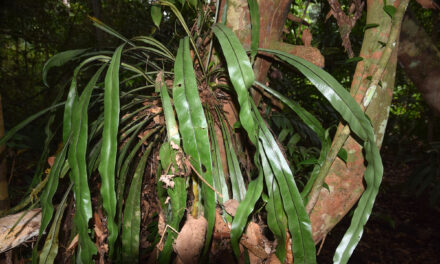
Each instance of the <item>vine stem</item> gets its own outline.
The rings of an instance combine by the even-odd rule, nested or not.
[[[380,80],[381,80],[393,50],[397,47],[397,43],[404,14],[410,0],[401,0],[393,18],[390,35],[384,50],[373,75],[368,87],[369,87],[360,106],[363,111],[365,111],[372,99]],[[310,215],[317,202],[326,177],[339,151],[350,135],[350,130],[348,125],[344,125],[342,129],[338,129],[331,148],[326,159],[323,164],[311,189],[306,207],[306,211]]]

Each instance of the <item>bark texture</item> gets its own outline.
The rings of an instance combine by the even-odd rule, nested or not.
[[[413,16],[409,13],[407,13],[403,21],[402,29],[400,37],[400,47],[398,53],[399,62],[406,74],[420,91],[427,104],[431,107],[437,115],[440,115],[440,52],[424,29],[419,25]]]
[[[337,158],[333,164],[325,181],[329,185],[330,192],[322,187],[318,201],[310,215],[315,242],[322,240],[329,231],[345,216],[358,200],[364,190],[363,179],[365,168],[361,145],[354,138],[349,137],[344,146],[348,154],[347,164]],[[383,10],[383,2],[378,0],[367,0],[367,20],[366,24],[379,24],[380,26],[368,29],[365,34],[360,55],[364,60],[358,63],[354,75],[350,93],[360,105],[367,91],[369,82],[368,77],[372,76],[383,53],[383,47],[381,43],[386,43],[389,37],[391,26],[391,19]],[[372,100],[366,111],[372,122],[378,146],[380,149],[385,131],[394,87],[395,73],[397,58],[397,42],[395,48],[387,65],[382,80],[382,86],[377,88]],[[393,5],[397,7],[401,1],[394,1]],[[338,131],[342,130],[342,125],[339,125]]]

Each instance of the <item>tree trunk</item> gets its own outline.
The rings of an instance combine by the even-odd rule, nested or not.
[[[408,12],[405,17],[402,26],[402,31],[400,37],[400,46],[398,54],[399,61],[406,74],[420,91],[427,104],[431,107],[437,115],[440,115],[440,53],[428,34],[425,31],[417,22],[410,12]]]
[[[310,216],[312,225],[315,242],[322,240],[326,235],[348,212],[358,200],[364,190],[363,179],[365,168],[362,147],[354,138],[349,137],[344,146],[348,154],[347,162],[345,163],[337,157],[334,162],[325,181],[329,187],[330,193],[327,189],[322,188],[317,202]],[[357,102],[361,104],[369,87],[369,80],[377,68],[379,61],[383,54],[384,49],[381,43],[387,43],[391,28],[391,18],[383,11],[383,1],[377,0],[367,0],[367,19],[366,24],[378,24],[378,27],[368,29],[365,34],[360,55],[365,59],[357,64],[351,87],[351,93]],[[382,77],[382,87],[377,88],[372,100],[366,111],[373,125],[377,146],[381,147],[388,117],[394,86],[397,57],[397,42]],[[393,4],[396,8],[401,2],[397,0]],[[338,131],[342,131],[342,125],[339,125]]]
[[[348,158],[346,163],[338,159],[334,162],[326,179],[330,192],[323,188],[320,193],[318,200],[310,215],[315,242],[320,241],[346,214],[358,200],[364,190],[363,179],[365,168],[361,145],[354,138],[349,137],[344,146],[348,154]],[[365,59],[358,63],[354,76],[350,92],[357,102],[361,104],[367,90],[370,78],[378,67],[378,63],[384,51],[382,43],[387,43],[391,28],[391,18],[383,11],[383,1],[377,0],[367,0],[367,24],[379,24],[380,26],[368,29],[365,34],[360,56]],[[317,65],[323,67],[324,60],[318,49],[301,46],[296,46],[284,43],[280,40],[283,27],[292,1],[282,0],[272,0],[270,1],[259,1],[260,13],[260,47],[277,49],[285,51],[308,60]],[[377,89],[375,94],[366,111],[372,122],[378,145],[380,147],[384,136],[394,85],[397,56],[397,43],[381,79],[382,87]],[[230,0],[227,13],[228,17],[227,25],[232,28],[246,48],[250,48],[250,17],[248,12],[246,0]],[[267,57],[259,57],[254,64],[254,70],[257,80],[265,81],[271,62]],[[397,0],[393,4],[396,8],[401,1]],[[339,130],[343,129],[341,124]]]

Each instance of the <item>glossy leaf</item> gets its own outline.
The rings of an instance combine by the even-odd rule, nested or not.
[[[232,223],[231,232],[231,243],[233,251],[236,256],[240,256],[239,241],[241,237],[248,220],[249,215],[253,212],[256,203],[260,197],[263,189],[263,174],[261,170],[260,171],[258,177],[254,180],[249,183],[247,192],[245,198],[239,205],[237,209],[236,214]]]
[[[306,185],[301,193],[302,198],[306,200],[306,197],[310,191],[317,176],[320,170],[321,166],[324,162],[330,148],[331,143],[328,135],[328,131],[324,130],[324,129],[318,120],[311,114],[297,103],[290,99],[284,96],[278,92],[263,84],[258,82],[256,82],[257,85],[263,88],[268,92],[276,97],[296,113],[300,118],[310,129],[316,133],[321,142],[321,149],[320,156],[317,163],[314,168]]]
[[[228,186],[226,182],[226,178],[223,170],[222,159],[220,152],[220,149],[218,140],[217,135],[215,130],[215,126],[213,118],[210,112],[207,110],[208,123],[209,127],[209,131],[211,142],[213,162],[213,176],[214,188],[222,194],[223,198],[216,195],[217,201],[221,204],[229,200]]]
[[[279,260],[283,263],[286,256],[286,240],[287,218],[284,210],[279,188],[272,171],[269,163],[265,155],[260,155],[262,162],[263,171],[267,189],[269,197],[266,205],[267,215],[267,223],[269,228],[272,232],[277,240],[276,254]]]
[[[259,43],[260,20],[260,17],[258,4],[257,0],[248,0],[249,9],[250,13],[251,21],[251,54],[252,62],[258,51]]]
[[[229,174],[231,184],[233,199],[241,202],[244,198],[246,194],[246,188],[243,177],[240,167],[239,163],[234,147],[228,127],[225,122],[224,117],[217,112],[220,122],[224,145]]]
[[[159,125],[147,134],[133,147],[132,147],[130,152],[126,159],[123,162],[122,168],[120,170],[118,182],[118,186],[117,190],[118,198],[123,196],[125,187],[126,179],[128,173],[130,168],[130,166],[139,150],[146,140],[147,140],[158,131],[161,127]],[[122,215],[122,203],[118,203],[118,216]]]
[[[379,151],[375,142],[375,138],[372,126],[369,120],[360,107],[345,89],[328,73],[309,62],[305,60],[284,52],[271,50],[261,49],[261,50],[275,55],[295,67],[305,75],[316,87],[349,124],[352,131],[364,141],[365,158],[368,164],[364,174],[364,178],[367,186],[358,203],[353,215],[351,223],[335,253],[334,260],[335,263],[346,263],[350,257],[361,237],[363,232],[363,228],[371,214],[371,211],[381,183],[383,172],[383,166]]]
[[[179,122],[179,129],[181,134],[184,152],[192,158],[190,160],[197,171],[211,186],[213,185],[211,152],[209,139],[207,122],[201,102],[189,48],[189,40],[186,36],[180,43],[177,55],[174,69],[175,75],[173,87],[173,98],[175,107]],[[208,225],[205,246],[205,254],[209,247],[215,219],[215,192],[205,184],[202,184],[202,194],[204,202],[205,217],[208,221]]]
[[[91,200],[87,174],[86,153],[88,138],[88,106],[93,89],[104,67],[101,67],[90,80],[79,99],[74,98],[72,105],[71,128],[72,137],[68,155],[68,159],[71,170],[71,180],[74,184],[74,190],[76,209],[74,219],[74,223],[79,234],[79,238],[80,258],[83,263],[91,263],[93,255],[97,253],[97,249],[91,240],[88,234],[88,222],[92,215]]]
[[[275,176],[281,195],[288,222],[288,227],[292,237],[292,252],[296,263],[316,263],[316,257],[315,246],[312,235],[312,230],[310,220],[304,206],[303,201],[295,183],[292,172],[279,147],[254,105],[254,111],[260,126],[261,155],[265,155]]]
[[[133,176],[128,195],[126,200],[123,220],[122,233],[121,237],[122,241],[122,263],[138,263],[139,255],[139,239],[140,235],[141,213],[141,207],[140,202],[143,176],[145,171],[145,167],[153,146],[153,141],[145,151],[140,160]]]
[[[163,72],[160,72],[156,80],[156,85],[159,91],[160,89],[160,94],[162,101],[162,105],[164,113],[166,124],[167,129],[168,141],[173,142],[177,145],[180,145],[180,137],[178,128],[176,120],[174,114],[174,109],[173,109],[166,85],[163,79]],[[166,168],[168,167],[163,167]]]
[[[48,60],[47,61],[43,67],[42,74],[43,83],[47,86],[50,86],[47,82],[47,75],[50,69],[54,67],[58,67],[63,65],[68,62],[77,58],[86,51],[88,50],[86,49],[77,49],[75,50],[69,50],[62,52],[58,53],[53,56]]]
[[[59,205],[56,213],[51,227],[46,239],[45,244],[41,252],[39,259],[39,264],[47,264],[54,263],[56,257],[58,252],[59,242],[58,235],[59,237],[59,231],[63,216],[65,209],[67,206],[67,198],[70,193],[73,183],[67,189]]]
[[[164,171],[163,173],[171,174],[174,170],[174,176],[173,180],[174,184],[174,188],[167,188],[167,194],[170,199],[171,211],[166,220],[167,224],[176,230],[179,230],[179,225],[185,213],[186,205],[186,199],[187,195],[186,188],[185,179],[179,175],[179,169],[176,162],[176,150],[172,148],[169,142],[165,142],[160,149],[160,160],[162,168],[169,171]],[[173,250],[173,243],[177,235],[172,229],[167,229],[167,238],[164,244],[163,249],[160,253],[159,258],[159,263],[169,263],[171,259]],[[159,184],[163,184],[160,181]]]
[[[116,158],[118,139],[118,132],[120,107],[119,94],[119,70],[123,44],[116,49],[116,50],[113,56],[105,77],[104,104],[104,125],[102,137],[103,141],[101,151],[99,168],[98,169],[101,176],[101,193],[103,201],[102,203],[107,215],[107,226],[109,233],[108,239],[109,253],[112,257],[113,247],[118,235],[118,228],[114,220],[116,213],[115,173]]]
[[[221,24],[217,24],[213,26],[213,31],[221,46],[223,54],[226,60],[230,79],[237,94],[240,107],[240,111],[239,115],[241,124],[247,132],[251,141],[257,146],[257,133],[256,126],[251,113],[250,97],[248,90],[252,85],[255,79],[252,67],[244,49],[236,36],[229,28]]]

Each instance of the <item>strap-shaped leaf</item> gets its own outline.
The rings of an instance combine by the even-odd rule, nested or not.
[[[376,198],[383,174],[383,166],[379,151],[376,144],[373,129],[369,120],[358,104],[342,86],[328,73],[309,62],[305,60],[284,52],[264,49],[259,50],[273,54],[300,70],[317,88],[332,105],[350,125],[350,129],[364,141],[365,158],[368,163],[364,176],[367,186],[358,203],[358,205],[354,212],[351,223],[335,253],[334,260],[335,263],[346,263],[357,245],[363,233],[363,228],[369,217]]]
[[[107,226],[109,233],[108,239],[109,253],[112,257],[114,241],[116,241],[118,234],[118,228],[114,220],[116,213],[115,173],[116,158],[117,150],[120,107],[119,94],[119,70],[122,51],[124,45],[120,45],[116,50],[113,56],[105,77],[104,106],[104,125],[102,137],[103,142],[102,145],[100,159],[99,170],[101,177],[101,193],[103,201],[103,207],[107,215]]]
[[[257,0],[248,0],[249,9],[250,13],[251,21],[251,54],[252,62],[258,51],[259,43],[260,20],[260,17],[258,4]]]
[[[283,262],[286,256],[286,240],[287,218],[285,214],[281,197],[277,182],[276,181],[268,161],[266,155],[260,155],[263,169],[266,186],[268,193],[269,199],[266,205],[267,214],[267,222],[268,226],[274,235],[277,240],[276,254],[280,261]]]
[[[179,225],[184,215],[186,204],[186,195],[187,197],[185,180],[179,176],[179,169],[176,163],[176,151],[171,147],[170,142],[172,142],[177,145],[180,145],[180,139],[179,132],[173,109],[166,85],[163,79],[163,72],[160,72],[156,79],[156,85],[160,91],[167,129],[168,141],[161,146],[160,153],[161,166],[170,173],[170,167],[172,165],[175,176],[173,180],[174,182],[174,187],[166,189],[169,197],[170,197],[171,213],[170,217],[167,218],[167,224],[174,228],[175,230],[179,230]],[[160,253],[159,260],[160,263],[169,263],[172,256],[173,246],[174,239],[178,236],[173,230],[169,229],[167,238],[164,245],[163,249]]]
[[[70,192],[73,185],[72,183],[67,189],[59,205],[49,232],[39,258],[39,264],[46,264],[53,263],[56,257],[58,252],[58,248],[59,238],[58,240],[59,231],[65,209],[67,205],[67,198]]]
[[[167,87],[163,79],[163,72],[160,72],[156,79],[156,87],[158,91],[159,89],[162,101],[162,105],[165,117],[166,125],[167,129],[168,141],[173,142],[177,145],[180,145],[180,137],[178,128],[176,120],[174,114],[174,112],[168,92]],[[167,167],[162,166],[166,169]]]
[[[66,156],[69,144],[70,137],[67,142],[63,147],[60,153],[56,157],[53,165],[48,176],[48,180],[45,188],[40,198],[42,209],[42,214],[39,233],[36,245],[37,245],[43,233],[46,229],[52,219],[54,208],[52,203],[53,197],[58,187],[60,174],[66,161]],[[37,263],[37,254],[38,246],[35,246],[32,255],[33,255],[32,260],[33,263]]]
[[[61,66],[70,61],[73,60],[85,52],[88,49],[78,49],[74,50],[69,50],[58,53],[53,56],[47,61],[43,67],[42,74],[43,83],[47,86],[49,86],[47,82],[47,74],[51,68]]]
[[[207,113],[209,129],[209,132],[212,145],[213,165],[213,176],[214,188],[222,194],[223,198],[222,198],[217,195],[216,196],[217,201],[221,204],[229,200],[228,185],[227,186],[225,175],[223,169],[222,162],[222,158],[220,152],[219,144],[216,133],[214,121],[210,112],[208,110]]]
[[[210,146],[207,123],[199,95],[189,47],[189,40],[186,36],[180,43],[174,68],[175,76],[173,87],[173,99],[179,122],[179,128],[181,135],[183,144],[183,148],[186,154],[190,155],[194,167],[198,172],[211,186],[213,185],[212,172],[212,163]],[[208,226],[205,244],[205,254],[209,247],[215,219],[215,195],[214,191],[204,184],[202,184],[202,194],[204,202],[205,216],[208,221]]]
[[[249,183],[247,192],[244,200],[240,203],[238,207],[232,223],[231,232],[231,244],[235,255],[240,257],[240,250],[238,244],[243,232],[244,228],[247,224],[249,215],[253,212],[256,203],[260,197],[263,189],[263,172],[260,170],[257,178]]]
[[[173,179],[174,183],[174,188],[167,188],[167,193],[170,198],[171,212],[167,217],[166,222],[170,226],[175,230],[179,230],[179,225],[184,215],[186,207],[186,199],[187,195],[186,188],[185,179],[178,174],[179,172],[176,159],[176,150],[171,147],[170,142],[166,142],[161,146],[160,153],[160,159],[162,168],[169,171],[164,172],[170,174],[173,170],[175,175]],[[172,246],[175,239],[177,235],[174,230],[168,229],[167,232],[168,235],[163,247],[163,249],[160,253],[159,258],[159,263],[169,263],[171,259],[173,250]],[[174,170],[170,168],[172,166]],[[159,184],[163,184],[160,181]]]
[[[284,213],[283,203],[281,199],[281,195],[276,181],[270,165],[267,159],[266,155],[260,155],[261,159],[261,164],[263,168],[264,177],[269,198],[266,205],[267,215],[267,224],[269,228],[272,232],[277,240],[277,245],[276,254],[281,262],[284,262],[286,255],[286,240],[287,218],[285,211]]]
[[[246,194],[246,188],[239,164],[239,162],[236,154],[234,148],[230,133],[228,127],[225,122],[224,117],[217,112],[220,122],[219,122],[221,127],[223,138],[225,150],[226,157],[230,179],[232,190],[233,199],[241,202],[244,198]]]
[[[255,114],[261,129],[260,131],[261,153],[265,155],[271,167],[272,172],[275,176],[281,195],[284,207],[288,220],[288,227],[292,237],[292,252],[296,263],[316,263],[316,257],[315,246],[312,235],[312,230],[310,220],[306,211],[300,194],[295,183],[291,170],[273,136],[262,119],[255,105],[253,105]]]
[[[297,103],[284,96],[277,91],[261,83],[256,82],[257,85],[263,88],[270,93],[276,97],[294,111],[307,126],[316,133],[321,142],[321,149],[320,156],[317,163],[314,168],[306,185],[301,193],[302,198],[305,199],[307,195],[310,191],[315,180],[319,172],[321,167],[324,162],[330,148],[331,143],[329,138],[328,131],[325,130],[317,119],[313,115],[303,108]]]
[[[126,200],[123,220],[122,233],[121,237],[122,239],[122,263],[138,263],[139,255],[139,239],[140,235],[141,213],[141,207],[140,202],[143,177],[147,160],[151,152],[154,142],[151,142],[139,161],[130,186],[129,193]]]
[[[91,240],[88,234],[88,222],[92,215],[90,192],[88,184],[86,157],[86,153],[88,138],[88,114],[87,112],[90,99],[93,89],[104,67],[101,67],[90,80],[79,99],[74,98],[72,106],[71,128],[72,138],[68,154],[68,159],[71,170],[71,180],[74,184],[74,189],[76,208],[74,222],[78,231],[79,235],[80,258],[83,263],[91,263],[93,254],[96,254],[97,250],[94,244]]]
[[[239,40],[231,30],[222,24],[217,24],[213,26],[213,31],[221,46],[223,54],[226,60],[230,79],[238,96],[238,101],[240,105],[240,113],[239,111],[240,122],[247,132],[251,141],[257,146],[257,129],[251,113],[251,107],[249,99],[250,98],[248,90],[253,84],[255,79],[251,64]]]

